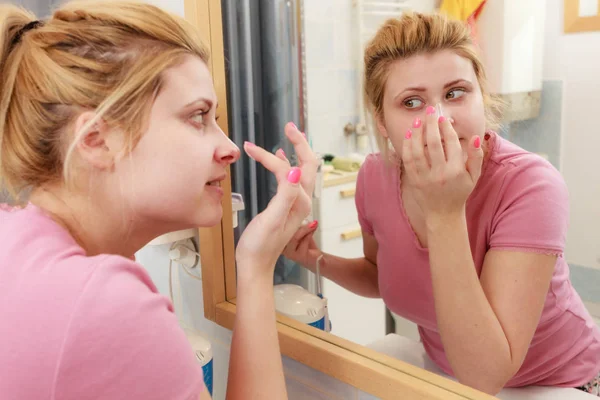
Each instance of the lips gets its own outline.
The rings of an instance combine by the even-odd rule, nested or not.
[[[206,185],[209,186],[219,187],[221,186],[221,182],[225,180],[226,179],[226,175],[222,175],[218,177],[207,182]]]

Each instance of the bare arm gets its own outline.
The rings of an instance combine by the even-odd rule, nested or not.
[[[287,395],[277,331],[273,283],[273,276],[275,264],[283,249],[309,214],[318,162],[300,131],[292,124],[287,124],[286,135],[294,145],[300,166],[292,168],[281,150],[276,156],[250,143],[245,142],[245,150],[254,159],[276,175],[278,183],[277,194],[273,197],[267,208],[251,221],[240,238],[236,251],[237,271],[237,308],[231,348],[227,400],[286,400]]]
[[[237,295],[237,309],[231,349],[227,395],[227,400],[276,399],[287,399],[286,389],[276,326],[276,318],[272,279],[269,275],[251,279],[241,274],[238,278]],[[239,270],[252,269],[245,266],[239,265]]]
[[[316,229],[316,225],[307,225],[299,229],[284,251],[286,257],[299,263],[312,272],[316,272],[316,262],[319,256],[323,255],[320,264],[320,274],[348,290],[361,296],[375,298],[379,298],[378,277],[376,262],[378,248],[378,244],[374,236],[364,231],[362,232],[364,257],[351,259],[335,256],[321,251],[314,242],[313,235]]]
[[[497,394],[521,367],[540,318],[556,260],[555,256],[533,253],[491,250],[487,253],[480,278],[476,274],[469,243],[465,216],[456,216],[429,227],[428,232],[430,259],[435,306],[439,330],[446,355],[454,373],[460,382],[491,394]]]
[[[351,259],[339,257],[330,254],[324,253],[321,262],[321,274],[346,289],[358,295],[373,298],[379,298],[378,275],[376,261],[378,246],[377,242],[373,235],[363,231],[363,245],[364,257]],[[310,269],[314,271],[315,267]]]

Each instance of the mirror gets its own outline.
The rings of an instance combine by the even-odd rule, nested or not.
[[[356,1],[323,2],[308,0],[260,0],[254,8],[238,2],[223,0],[230,134],[239,146],[247,139],[272,151],[282,148],[294,163],[293,150],[282,136],[284,123],[292,121],[307,134],[314,150],[323,159],[320,188],[316,191],[312,218],[319,221],[314,233],[315,245],[331,258],[364,259],[364,227],[380,248],[369,261],[382,263],[377,270],[379,297],[369,298],[343,287],[353,286],[343,279],[328,279],[326,264],[319,279],[297,260],[282,256],[277,263],[274,279],[276,290],[306,302],[301,310],[278,305],[290,326],[375,359],[373,353],[363,351],[366,347],[446,376],[450,366],[444,358],[435,313],[434,291],[423,218],[418,226],[419,216],[411,199],[393,197],[404,188],[382,185],[382,192],[368,191],[357,203],[357,175],[368,154],[381,151],[376,140],[379,134],[366,114],[362,96],[363,55],[365,45],[387,18],[398,16],[409,10],[431,12],[441,7],[448,13],[457,12],[448,1]],[[482,136],[486,154],[499,146],[510,146],[516,152],[524,150],[543,173],[539,179],[557,179],[552,193],[562,202],[561,179],[565,181],[571,204],[561,203],[566,244],[562,243],[562,231],[556,231],[557,247],[551,247],[553,238],[545,236],[549,229],[563,229],[551,223],[541,230],[528,229],[551,218],[538,212],[539,223],[499,226],[500,198],[489,192],[479,206],[489,216],[468,224],[467,245],[471,245],[473,274],[479,285],[479,298],[487,301],[486,309],[500,327],[511,320],[512,306],[502,319],[493,311],[498,304],[480,284],[494,279],[483,274],[484,260],[503,257],[487,253],[492,248],[513,253],[513,260],[531,260],[531,253],[551,253],[553,273],[541,322],[546,320],[553,301],[562,302],[565,296],[575,299],[577,313],[588,322],[588,327],[578,326],[573,329],[587,337],[597,336],[597,328],[590,328],[600,320],[600,297],[596,288],[600,281],[600,210],[595,200],[600,198],[599,162],[593,151],[600,145],[593,125],[591,96],[600,80],[582,67],[598,61],[582,49],[595,45],[596,37],[564,34],[559,0],[548,3],[539,0],[525,7],[513,0],[487,0],[465,18],[472,27],[487,74],[487,86],[491,94],[505,104],[496,133]],[[232,191],[243,195],[245,208],[233,233],[236,241],[250,219],[264,208],[276,189],[268,173],[246,158],[232,168]],[[405,69],[398,73],[425,86],[434,77],[423,71]],[[413,93],[401,106],[418,108],[414,103],[436,98],[432,93]],[[458,120],[462,115],[458,103],[442,105],[446,116]],[[540,183],[531,174],[523,184],[523,192]],[[393,259],[417,260],[414,267],[399,267]],[[449,96],[469,95],[470,87],[459,86]],[[521,381],[552,385],[550,377],[546,382],[530,376]],[[425,107],[409,115],[427,118]],[[494,242],[502,230],[507,228],[507,239]],[[227,301],[235,302],[235,294],[228,291]],[[361,216],[356,207],[360,201],[365,208]],[[566,228],[566,216],[570,213],[570,225]],[[318,294],[327,299],[326,309]],[[486,261],[488,267],[502,262]],[[378,214],[378,207],[391,213]],[[462,316],[463,324],[474,322]],[[364,191],[375,186],[364,183]],[[395,87],[407,86],[404,80]]]

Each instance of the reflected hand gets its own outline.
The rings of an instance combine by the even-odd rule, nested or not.
[[[307,268],[311,269],[315,268],[317,258],[323,253],[321,251],[317,246],[313,236],[318,227],[318,221],[314,221],[298,229],[298,230],[284,249],[283,254],[287,258],[296,262]]]
[[[426,120],[423,126],[417,123],[413,124],[413,128],[407,132],[402,149],[402,161],[410,182],[414,185],[416,201],[424,212],[426,221],[454,214],[464,213],[466,202],[474,188],[481,174],[483,158],[483,151],[481,147],[481,138],[477,136],[471,137],[467,146],[467,159],[465,163],[461,145],[457,134],[449,120],[443,117],[438,117],[433,107],[428,107]],[[425,146],[430,157],[427,161]]]

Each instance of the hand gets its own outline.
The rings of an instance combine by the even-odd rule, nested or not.
[[[481,146],[481,138],[477,136],[472,137],[467,144],[467,159],[465,163],[461,146],[458,136],[449,120],[443,117],[439,118],[434,108],[430,106],[427,110],[427,116],[423,127],[413,123],[412,129],[407,132],[402,149],[402,159],[405,170],[410,182],[414,185],[415,197],[425,216],[426,222],[441,217],[463,213],[467,199],[473,190],[481,174],[483,158],[483,152]],[[425,154],[425,144],[430,158],[428,162]],[[423,139],[424,133],[426,138],[426,144]]]
[[[318,225],[318,221],[314,221],[309,224],[300,227],[285,248],[282,254],[289,259],[294,261],[311,270],[316,267],[316,260],[322,253],[316,244],[313,236],[317,229]]]
[[[288,124],[285,129],[286,135],[294,146],[298,160],[299,166],[292,169],[289,162],[281,150],[274,155],[253,144],[246,142],[244,148],[249,156],[274,174],[278,183],[277,194],[273,197],[265,210],[254,218],[246,228],[239,241],[236,251],[236,259],[238,263],[238,276],[265,277],[272,279],[275,263],[286,245],[301,225],[303,221],[310,213],[318,163],[317,159],[302,133],[292,124]]]

